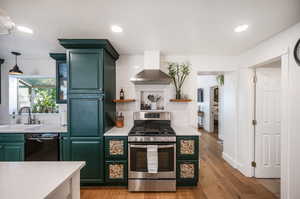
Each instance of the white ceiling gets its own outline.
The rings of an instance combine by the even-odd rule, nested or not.
[[[31,35],[23,33],[7,36],[0,36],[0,56],[7,57],[12,50],[17,50],[21,52],[27,57],[48,57],[48,52],[63,52],[63,48],[58,43],[57,38],[108,38],[120,54],[139,54],[145,50],[160,49],[163,54],[195,54],[218,55],[236,55],[254,46],[262,41],[300,21],[300,0],[294,0],[21,0],[0,0],[0,7],[6,11],[16,24],[28,26],[34,30],[35,34]],[[236,33],[232,30],[239,24],[249,24],[248,32]],[[109,28],[112,24],[117,24],[124,28],[124,32],[120,34],[112,33]]]

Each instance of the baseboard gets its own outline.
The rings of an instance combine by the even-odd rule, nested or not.
[[[230,165],[234,168],[241,172],[244,176],[249,177],[251,177],[251,172],[249,172],[249,167],[245,167],[245,165],[244,165],[239,162],[235,161],[232,157],[227,154],[223,152],[222,155],[224,160]]]
[[[230,164],[233,168],[237,168],[237,167],[236,163],[232,157],[227,154],[223,152],[222,151],[222,156],[225,161]]]

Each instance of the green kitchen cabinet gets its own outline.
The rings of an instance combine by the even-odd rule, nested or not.
[[[103,108],[104,110],[103,104],[104,96],[100,94],[92,94],[88,95],[84,94],[72,94],[69,96],[68,107],[69,133],[71,137],[93,137],[102,136],[104,131],[103,126],[104,119],[103,113],[104,115]]]
[[[126,160],[127,158],[127,147],[128,149],[127,140],[127,136],[105,136],[105,158],[111,160]]]
[[[127,160],[114,160],[112,161],[106,161],[105,164],[105,182],[109,184],[111,184],[126,185],[127,183]]]
[[[56,60],[56,103],[61,104],[66,104],[67,102],[67,96],[68,84],[67,82],[68,78],[67,73],[68,75],[68,68],[66,58],[66,54],[64,53],[50,53],[49,56]]]
[[[199,171],[199,136],[177,136],[176,142],[177,158],[176,165],[177,169],[176,173],[177,177],[177,185],[180,186],[195,186],[197,185],[199,176],[198,177]]]
[[[103,143],[103,134],[114,126],[116,111],[116,106],[113,102],[116,94],[116,65],[115,63],[119,56],[117,52],[113,47],[108,40],[102,39],[59,39],[59,43],[66,49],[66,57],[68,69],[68,96],[67,100],[68,108],[68,135],[63,137],[61,141],[61,160],[85,160],[87,163],[81,174],[81,183],[86,184],[104,184],[105,163],[104,159],[105,153]]]
[[[199,157],[199,137],[197,136],[177,136],[176,142],[177,154],[177,159],[198,159]]]
[[[199,167],[198,160],[177,160],[177,169],[176,173],[177,185],[182,186],[192,186],[197,185],[198,181],[198,175]]]
[[[24,143],[25,143],[23,134],[1,134],[0,137],[0,161],[24,161],[25,157]]]
[[[104,182],[104,165],[103,142],[103,137],[85,138],[72,138],[64,137],[61,141],[61,156],[62,160],[69,161],[85,161],[86,165],[81,171],[81,184],[85,185],[88,184],[100,184]]]
[[[72,49],[68,51],[68,57],[67,57],[69,65],[69,85],[70,93],[102,93],[104,89],[103,88],[103,49]]]

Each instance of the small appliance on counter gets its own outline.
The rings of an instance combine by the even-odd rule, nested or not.
[[[121,111],[119,115],[119,113],[117,113],[116,122],[116,127],[119,128],[123,128],[124,126],[124,117]]]
[[[170,117],[171,118],[170,112],[134,112],[134,126],[130,131],[128,135],[128,155],[129,153],[128,162],[128,189],[133,192],[144,191],[176,191],[176,135],[174,131],[171,127]]]

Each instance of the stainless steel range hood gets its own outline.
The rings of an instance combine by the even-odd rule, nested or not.
[[[143,70],[130,79],[130,81],[137,85],[150,84],[170,84],[171,80],[170,76],[165,73],[161,70],[160,69],[160,52],[158,51],[145,51],[144,54],[144,70]]]

